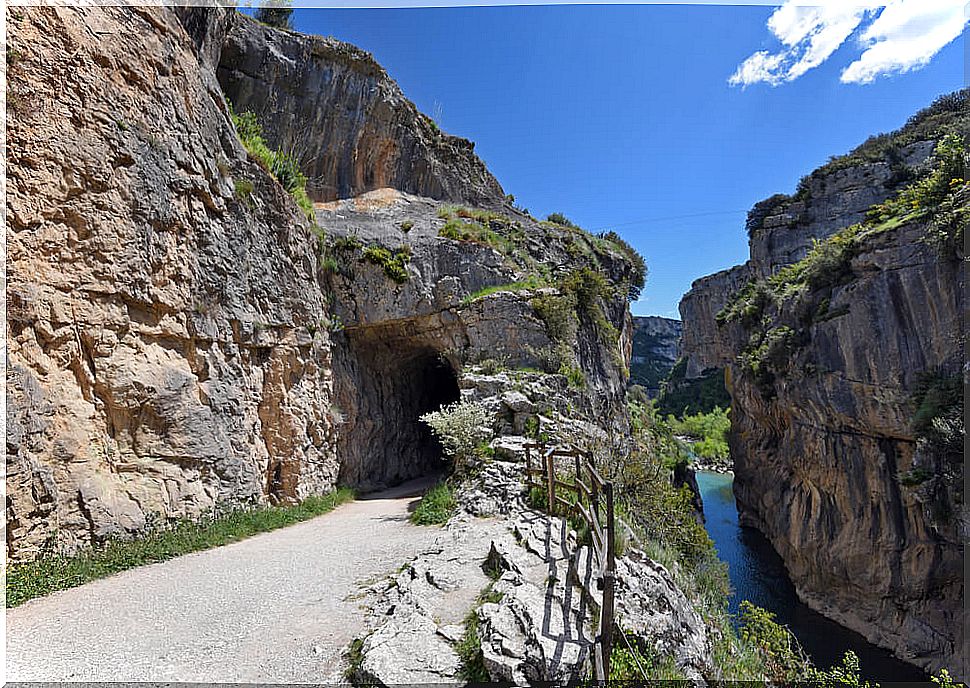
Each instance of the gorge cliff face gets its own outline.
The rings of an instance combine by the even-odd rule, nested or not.
[[[129,9],[83,10],[38,8],[7,12],[12,48],[19,56],[8,72],[12,114],[8,131],[8,218],[7,555],[27,559],[44,547],[66,549],[142,530],[152,521],[194,517],[224,501],[265,501],[269,495],[298,497],[332,488],[337,477],[328,331],[308,329],[327,314],[309,223],[275,182],[247,157],[235,135],[216,81],[202,66],[174,13]],[[252,204],[242,203],[233,190],[242,179],[252,183]]]
[[[570,375],[590,416],[623,419],[622,404],[631,333],[626,287],[633,270],[625,248],[576,230],[538,221],[502,204],[502,190],[464,141],[439,134],[369,56],[346,44],[263,27],[230,11],[195,8],[22,8],[8,11],[8,182],[7,555],[15,561],[83,547],[231,506],[297,500],[344,484],[365,488],[389,484],[441,467],[440,449],[416,416],[459,397],[458,374],[468,362],[543,367]],[[299,155],[320,201],[311,220],[261,164],[248,155],[236,135],[223,87],[239,108],[281,115],[262,119],[273,144],[284,149],[297,136],[309,143]],[[565,277],[586,267],[602,275],[608,287],[579,301],[560,289]],[[496,209],[468,220],[469,209],[442,204],[442,198]],[[529,288],[497,288],[532,277]],[[561,268],[536,275],[543,260]],[[490,241],[471,240],[472,228]]]
[[[865,218],[865,207],[889,198],[928,170],[936,142],[948,132],[968,133],[968,99],[965,91],[940,101],[893,135],[902,145],[890,146],[880,161],[867,146],[805,178],[796,197],[776,197],[755,206],[749,217],[751,259],[747,264],[697,281],[682,302],[685,354],[693,371],[723,368],[732,402],[730,444],[736,473],[734,485],[741,521],[764,532],[784,560],[800,597],[808,604],[909,661],[935,670],[946,665],[959,675],[966,672],[964,620],[962,454],[920,426],[920,414],[936,414],[951,439],[964,436],[956,411],[939,400],[948,395],[950,406],[963,369],[965,261],[953,248],[932,243],[933,221],[914,216],[868,221],[863,231],[847,230],[810,255],[811,239],[823,239]],[[820,267],[828,255],[839,257],[826,274]],[[953,207],[966,208],[966,196],[956,194]],[[938,408],[926,408],[927,393]]]
[[[239,112],[251,110],[263,121],[270,145],[295,153],[309,179],[308,191],[314,200],[325,201],[350,197],[371,190],[388,187],[426,197],[489,207],[505,202],[502,188],[475,153],[472,141],[442,133],[432,120],[419,112],[371,55],[356,47],[331,38],[309,36],[265,26],[238,13],[229,14],[225,43],[219,60],[218,77],[226,96]]]
[[[680,356],[680,339],[682,332],[681,321],[655,316],[635,316],[633,320],[633,333],[630,383],[643,386],[650,397],[654,398],[659,394],[661,381],[667,376]]]

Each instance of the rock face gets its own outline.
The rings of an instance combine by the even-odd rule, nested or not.
[[[962,462],[939,458],[916,436],[913,396],[930,374],[958,377],[963,367],[965,263],[926,243],[927,222],[905,222],[866,240],[835,285],[811,287],[767,304],[762,315],[719,323],[713,317],[749,278],[772,274],[778,267],[804,257],[809,242],[863,219],[865,206],[890,196],[933,149],[932,141],[912,141],[918,124],[929,119],[924,112],[893,136],[909,143],[889,150],[886,159],[855,162],[859,154],[818,171],[804,181],[797,198],[777,197],[757,205],[749,216],[751,259],[747,264],[697,281],[681,303],[688,371],[725,367],[732,403],[730,445],[735,468],[734,487],[742,523],[762,529],[782,557],[799,594],[808,604],[911,662],[934,669],[946,666],[965,674],[962,557]],[[968,106],[965,92],[949,98],[949,112],[937,131],[966,128]],[[759,351],[753,349],[765,332],[776,338]],[[751,366],[751,356],[763,356],[760,370]],[[932,139],[925,127],[917,133]]]
[[[417,416],[459,398],[462,367],[486,359],[499,366],[563,369],[582,390],[578,405],[624,424],[622,403],[632,330],[626,294],[632,264],[621,246],[573,229],[539,222],[503,204],[501,189],[464,141],[438,134],[369,56],[346,44],[263,27],[233,12],[216,9],[26,9],[10,13],[8,203],[7,545],[12,560],[31,559],[47,548],[65,552],[231,504],[287,501],[330,490],[339,482],[366,490],[440,468],[440,448]],[[299,154],[316,184],[317,198],[343,198],[318,206],[315,227],[263,167],[248,158],[234,131],[223,87],[240,107],[260,111],[274,146],[298,139],[312,146]],[[578,268],[597,270],[610,287],[577,305],[554,286]],[[438,236],[447,222],[470,222],[490,241]],[[491,214],[455,217],[441,199],[491,206]],[[538,286],[481,295],[480,290],[528,279]],[[389,274],[385,252],[401,257],[402,273]],[[541,303],[559,304],[555,322],[540,315]]]
[[[633,340],[632,347],[630,383],[643,386],[652,399],[659,394],[661,382],[671,370],[680,355],[681,321],[655,316],[633,317]]]
[[[7,556],[30,559],[44,546],[70,551],[80,545],[141,530],[153,521],[196,516],[220,502],[294,498],[331,489],[337,479],[329,331],[314,326],[329,315],[319,278],[314,236],[287,194],[247,157],[237,140],[215,77],[201,65],[198,50],[172,12],[129,8],[77,10],[66,8],[24,8],[8,12],[10,46],[16,59],[9,69],[7,298],[9,360],[7,383]],[[233,190],[242,180],[252,184],[251,203],[242,203]]]
[[[227,96],[238,112],[253,110],[265,124],[270,145],[295,152],[310,180],[308,191],[314,200],[322,201],[346,198],[386,186],[425,197],[485,206],[504,203],[504,194],[499,184],[474,153],[472,141],[442,133],[430,118],[421,115],[383,68],[368,53],[341,41],[266,27],[238,13],[232,13],[219,65],[218,78]]]

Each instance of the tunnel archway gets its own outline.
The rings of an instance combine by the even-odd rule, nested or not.
[[[460,399],[460,393],[456,365],[444,355],[441,342],[432,338],[410,335],[399,327],[369,326],[345,332],[341,343],[335,349],[334,368],[337,399],[345,420],[339,432],[338,453],[341,461],[339,483],[366,490],[389,486],[446,468],[440,443],[419,416]]]

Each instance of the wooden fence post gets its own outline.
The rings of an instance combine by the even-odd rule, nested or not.
[[[556,510],[556,504],[555,465],[553,452],[547,450],[546,455],[547,489],[548,487],[548,510],[551,515],[554,515]]]
[[[614,612],[615,570],[615,529],[613,487],[612,482],[606,482],[603,487],[606,503],[607,520],[606,535],[607,539],[606,548],[606,557],[603,586],[603,606],[601,610],[601,617],[604,622],[601,627],[603,650],[604,672],[608,681],[610,673]]]

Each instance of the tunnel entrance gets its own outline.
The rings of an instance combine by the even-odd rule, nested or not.
[[[345,416],[338,443],[341,465],[339,478],[341,483],[363,490],[375,489],[392,485],[446,468],[440,444],[427,425],[420,420],[421,415],[458,400],[460,395],[456,368],[432,342],[405,336],[394,328],[373,326],[345,333],[345,341],[335,349],[334,369],[338,403]]]

